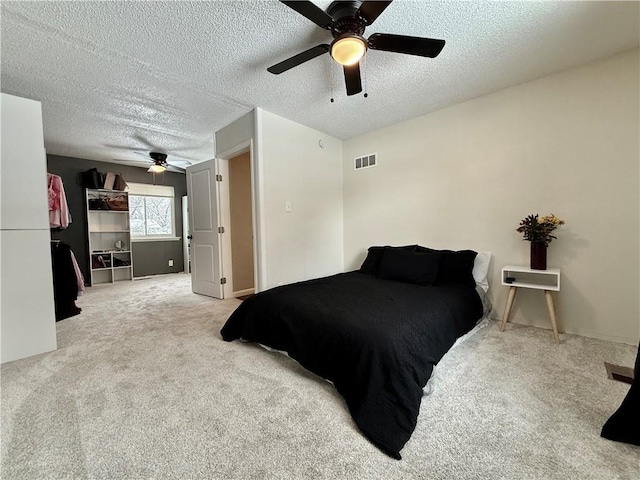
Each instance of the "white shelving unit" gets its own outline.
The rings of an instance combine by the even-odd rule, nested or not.
[[[535,270],[524,266],[505,266],[502,270],[502,285],[535,289],[556,291],[560,291],[560,269]]]
[[[562,331],[558,327],[552,291],[560,292],[560,269],[535,270],[525,266],[514,266],[510,265],[502,268],[502,285],[511,287],[509,289],[505,310],[500,327],[501,332],[505,330],[518,288],[525,288],[543,290],[544,292],[553,332],[556,344],[560,343],[559,335]]]
[[[87,189],[86,193],[88,233],[90,257],[91,285],[113,283],[118,281],[133,280],[133,264],[131,250],[131,240],[127,192],[111,190],[101,190]],[[104,200],[117,198],[125,198],[126,204],[126,210],[120,209],[107,209],[101,205],[97,205],[101,199],[105,206]]]

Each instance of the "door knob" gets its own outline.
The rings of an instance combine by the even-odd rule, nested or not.
[[[188,235],[187,238],[188,240],[189,238],[189,240],[193,238],[192,235]]]

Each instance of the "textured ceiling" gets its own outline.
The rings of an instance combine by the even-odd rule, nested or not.
[[[213,133],[257,106],[342,139],[344,139],[542,76],[637,47],[640,42],[640,4],[636,2],[508,2],[394,1],[365,33],[393,33],[445,39],[447,43],[439,57],[433,59],[369,50],[363,65],[363,83],[369,98],[359,95],[347,98],[341,68],[326,54],[278,76],[267,73],[266,67],[311,47],[332,40],[330,34],[276,0],[198,2],[1,2],[1,91],[43,102],[45,142],[48,153],[99,160],[140,159],[139,153],[155,150],[198,162],[213,157]],[[316,1],[317,6],[327,8],[329,1]]]

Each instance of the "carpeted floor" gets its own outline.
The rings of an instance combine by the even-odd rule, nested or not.
[[[179,274],[91,288],[78,300],[83,314],[58,322],[58,351],[3,365],[1,371],[2,479],[259,479],[266,478],[289,479],[636,479],[640,473],[640,448],[600,439],[599,429],[623,398],[630,386],[607,379],[603,361],[632,366],[635,347],[569,335],[560,346],[554,345],[549,331],[514,325],[501,334],[494,322],[448,353],[437,368],[433,393],[424,398],[416,431],[402,452],[404,460],[394,461],[372,446],[357,430],[342,400],[330,384],[306,372],[292,360],[250,344],[222,342],[218,331],[239,300],[221,301],[191,294],[189,276]]]

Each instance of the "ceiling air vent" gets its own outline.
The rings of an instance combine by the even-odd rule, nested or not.
[[[370,154],[363,156],[354,158],[354,169],[357,170],[377,166],[377,153],[372,153],[374,154]]]

